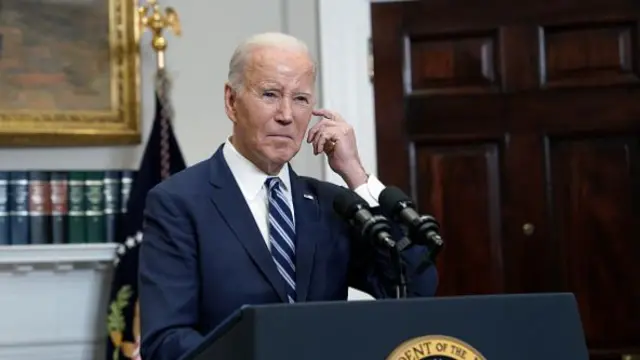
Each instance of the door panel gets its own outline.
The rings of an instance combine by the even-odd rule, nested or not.
[[[628,214],[638,214],[638,195],[640,184],[638,169],[638,138],[605,137],[601,138],[550,139],[551,185],[553,195],[550,212],[555,225],[554,234],[562,248],[564,263],[563,269],[565,288],[575,293],[580,300],[579,305],[587,336],[593,346],[614,345],[622,347],[638,339],[640,332],[640,286],[631,275],[637,273],[637,260],[640,253],[640,233],[637,226],[638,219],[631,218]]]
[[[449,93],[458,94],[492,92],[499,88],[500,80],[500,66],[496,62],[498,48],[496,31],[478,31],[462,33],[436,34],[428,36],[418,36],[407,38],[404,43],[408,53],[406,66],[409,70],[407,85],[409,93],[425,95],[430,94],[445,94]]]
[[[439,257],[437,265],[441,278],[455,278],[455,282],[443,282],[438,291],[438,295],[454,295],[461,289],[470,294],[484,294],[499,293],[504,291],[502,260],[500,188],[500,172],[498,143],[484,143],[441,147],[417,142],[415,151],[416,155],[416,168],[418,181],[425,179],[429,181],[416,187],[418,193],[416,197],[419,207],[431,209],[431,213],[436,217],[444,230],[441,234],[445,239],[455,239],[447,243],[447,250]],[[465,254],[464,258],[458,258],[458,254]]]
[[[434,214],[440,220],[446,245],[436,264],[441,272],[440,295],[491,293],[570,291],[577,296],[590,350],[602,358],[640,351],[640,267],[633,262],[640,254],[640,190],[638,140],[640,129],[640,2],[636,0],[539,0],[534,2],[451,0],[429,0],[372,4],[372,35],[374,54],[374,90],[380,179],[398,186],[416,197],[421,212]]]
[[[622,21],[550,26],[541,27],[539,31],[540,43],[540,82],[543,87],[552,88],[564,87],[618,85],[638,82],[638,62],[637,51],[633,50],[634,39],[637,35],[637,22],[620,20]]]

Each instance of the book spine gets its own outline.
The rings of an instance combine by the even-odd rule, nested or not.
[[[29,242],[29,183],[27,171],[10,171],[9,192],[10,214],[11,244],[16,245],[27,245]]]
[[[104,215],[103,180],[105,175],[103,171],[87,171],[85,179],[85,191],[86,217],[86,241],[92,243],[104,243],[106,240],[105,234],[106,235],[104,223]]]
[[[57,244],[62,244],[67,242],[68,216],[69,199],[68,194],[68,174],[64,172],[53,172],[50,178],[51,190],[52,218],[51,216],[52,243]]]
[[[82,243],[86,242],[86,211],[84,189],[85,173],[80,171],[69,171],[68,190],[69,207],[68,216],[68,233],[67,237],[69,243]]]
[[[104,206],[105,228],[105,241],[110,243],[117,242],[119,238],[117,233],[118,229],[118,217],[120,210],[120,196],[121,192],[120,190],[121,186],[120,171],[106,171],[104,179]]]
[[[50,221],[51,205],[50,186],[47,172],[40,171],[31,171],[29,174],[29,215],[30,237],[31,244],[45,244],[50,243]]]
[[[9,173],[5,171],[0,171],[0,245],[11,245],[10,236],[9,200]]]
[[[121,173],[121,191],[120,198],[121,196],[120,207],[118,224],[118,239],[123,239],[128,236],[125,222],[129,198],[133,181],[133,178],[135,175],[134,171],[130,170],[123,170]]]

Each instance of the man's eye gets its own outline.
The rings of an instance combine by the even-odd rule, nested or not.
[[[277,95],[273,92],[265,92],[264,91],[263,96],[268,97],[274,97]]]
[[[306,97],[300,96],[298,97],[296,97],[296,101],[300,101],[303,102],[308,103],[309,101]]]

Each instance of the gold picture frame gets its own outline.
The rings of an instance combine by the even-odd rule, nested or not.
[[[140,60],[140,28],[136,4],[133,0],[6,0],[1,2],[0,21],[0,146],[93,146],[139,144],[141,140]]]

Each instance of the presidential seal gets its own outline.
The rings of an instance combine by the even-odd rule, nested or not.
[[[452,337],[439,335],[431,335],[414,338],[406,341],[396,348],[385,360],[486,360],[484,356],[477,350],[468,344],[462,341]]]

